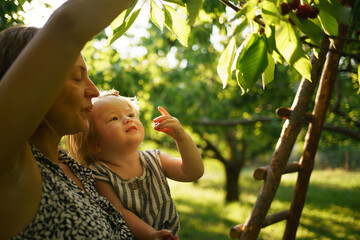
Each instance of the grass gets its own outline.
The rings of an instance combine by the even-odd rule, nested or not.
[[[225,204],[225,193],[223,189],[225,179],[223,167],[215,160],[205,160],[205,175],[196,183],[182,183],[171,181],[169,182],[174,200],[181,219],[181,227],[180,240],[215,240],[230,239],[229,234],[230,228],[240,223],[244,223],[250,213],[261,187],[262,183],[253,179],[252,174],[253,169],[243,171],[239,180],[241,188],[240,202]],[[305,204],[296,237],[299,240],[315,240],[339,239],[356,240],[360,239],[360,172],[348,172],[341,170],[315,170],[312,174]],[[297,174],[288,174],[283,176],[280,187],[268,213],[275,213],[289,208],[294,185],[296,181]],[[271,240],[282,239],[285,226],[285,220],[262,229],[258,239]]]

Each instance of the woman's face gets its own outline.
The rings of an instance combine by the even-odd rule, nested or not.
[[[62,89],[46,116],[45,119],[59,136],[63,136],[69,134],[74,134],[80,132],[84,132],[88,130],[89,126],[88,118],[92,108],[91,98],[99,96],[98,90],[91,80],[88,78],[86,65],[82,55],[80,54],[67,80],[66,80]]]

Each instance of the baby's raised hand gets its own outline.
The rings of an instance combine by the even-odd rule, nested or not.
[[[181,124],[178,119],[172,116],[163,108],[159,106],[158,109],[162,115],[158,117],[153,120],[155,125],[154,128],[155,130],[163,132],[174,138],[177,141],[181,141],[186,136],[186,132]]]

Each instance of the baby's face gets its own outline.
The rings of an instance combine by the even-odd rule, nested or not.
[[[137,113],[126,100],[121,97],[109,95],[110,96],[103,97],[95,102],[91,113],[99,139],[100,144],[103,149],[108,148],[112,150],[116,148],[125,150],[126,148],[131,149],[136,149],[140,145],[144,138],[144,128]]]

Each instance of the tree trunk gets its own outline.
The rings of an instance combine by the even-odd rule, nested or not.
[[[238,181],[240,174],[240,169],[241,171],[239,164],[226,163],[225,165],[226,175],[226,201],[227,203],[230,202],[238,201],[239,199],[239,185]]]
[[[241,151],[239,154],[238,142],[236,137],[236,133],[234,130],[226,132],[225,136],[230,148],[230,157],[229,161],[225,162],[224,161],[226,173],[226,202],[239,201],[239,185],[238,181],[240,174],[240,172],[244,164],[246,151],[247,142],[245,137],[242,138],[241,143]]]

